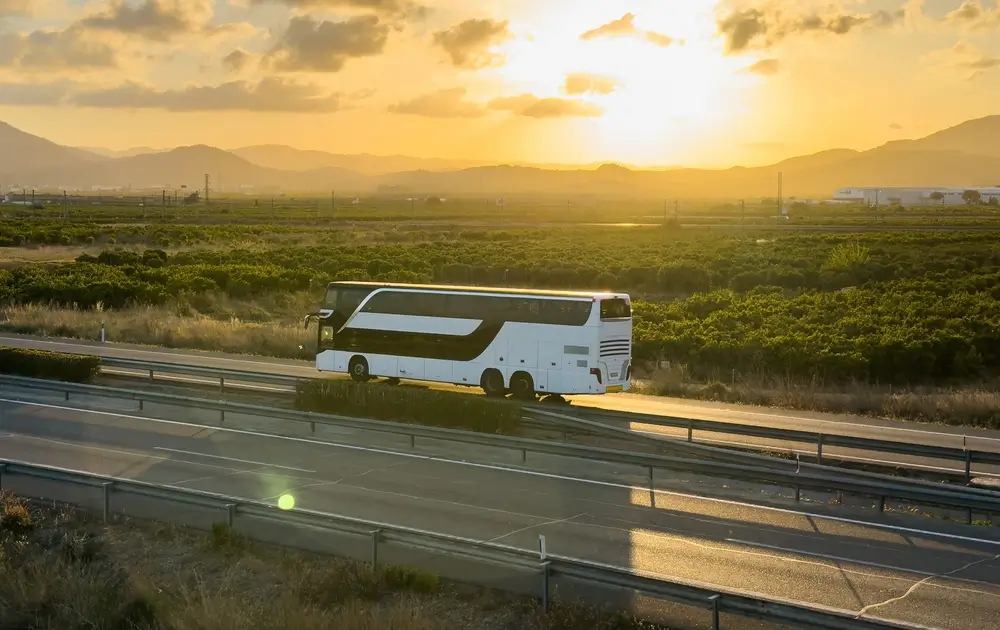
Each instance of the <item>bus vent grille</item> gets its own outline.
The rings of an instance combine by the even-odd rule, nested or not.
[[[630,352],[631,340],[627,338],[621,339],[610,339],[601,341],[600,346],[600,357],[623,356],[630,356]]]

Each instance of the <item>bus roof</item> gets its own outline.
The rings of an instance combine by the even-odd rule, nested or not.
[[[367,282],[363,281],[333,281],[328,286],[350,286],[412,289],[434,291],[445,291],[479,293],[494,293],[541,296],[587,298],[585,299],[622,297],[628,294],[604,291],[589,292],[577,291],[543,290],[454,285]]]

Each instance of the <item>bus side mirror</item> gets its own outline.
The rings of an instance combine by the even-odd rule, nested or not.
[[[311,313],[306,315],[303,321],[304,325],[304,328],[308,329],[310,322],[314,319],[318,319],[320,314],[318,313]]]

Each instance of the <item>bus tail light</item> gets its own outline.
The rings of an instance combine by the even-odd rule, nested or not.
[[[590,374],[596,376],[598,381],[598,384],[602,384],[602,379],[601,370],[598,368],[591,368],[590,370]]]

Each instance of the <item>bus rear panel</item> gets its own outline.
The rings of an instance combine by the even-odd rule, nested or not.
[[[319,322],[316,366],[319,371],[349,373],[358,381],[379,377],[482,387],[489,393],[500,389],[520,395],[551,394],[600,394],[631,389],[631,306],[628,294],[555,292],[444,286],[337,282],[330,285],[321,311],[315,315]]]

